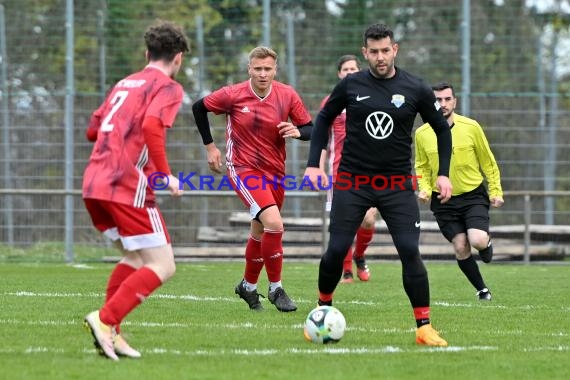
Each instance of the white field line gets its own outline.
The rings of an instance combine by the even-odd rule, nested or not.
[[[184,350],[169,348],[162,348],[140,349],[140,352],[146,355],[191,356],[267,356],[279,354],[284,355],[366,355],[376,354],[427,353],[439,352],[442,353],[452,353],[468,351],[499,351],[498,347],[488,346],[475,346],[421,347],[414,349],[391,346],[374,347],[347,348],[328,346],[313,346],[316,348],[303,348],[269,349],[223,349],[205,350],[201,349],[191,350]],[[0,348],[0,354],[64,354],[77,353],[75,351],[58,348],[39,346],[35,347],[31,346],[24,349],[4,348]],[[569,347],[558,346],[560,347],[540,347],[532,351],[568,351]],[[80,352],[91,355],[97,354],[95,349],[88,349],[84,348]]]
[[[250,322],[222,324],[216,323],[181,323],[147,322],[125,321],[120,325],[125,326],[130,326],[146,328],[175,328],[190,329],[194,328],[207,329],[225,329],[229,330],[250,329],[257,330],[261,329],[272,330],[280,330],[291,329],[301,331],[303,327],[303,323],[281,324],[254,323]],[[19,326],[64,326],[62,327],[77,325],[81,324],[81,321],[75,320],[29,320],[27,321],[15,319],[0,319],[0,328],[2,325]],[[359,332],[369,332],[387,334],[392,334],[413,333],[415,329],[406,329],[388,328],[380,329],[346,326],[346,331]]]
[[[195,323],[191,322],[185,323],[176,322],[172,323],[141,321],[124,321],[121,326],[128,326],[144,328],[193,329],[198,328],[202,330],[209,329],[240,330],[258,330],[262,329],[267,330],[284,330],[288,329],[301,331],[303,327],[303,323],[279,324],[256,323],[250,322],[218,324],[220,323]],[[15,326],[60,326],[64,327],[81,325],[81,321],[75,320],[34,320],[0,319],[0,328],[4,325]],[[401,329],[403,328],[384,328],[364,327],[351,325],[346,327],[346,332],[365,333],[374,333],[386,335],[393,334],[405,334],[415,332],[415,328]],[[533,332],[525,332],[521,330],[495,330],[492,335],[499,336],[544,336],[565,338],[570,337],[570,333],[559,331],[538,334]],[[441,332],[454,329],[440,329]]]
[[[2,293],[3,296],[24,297],[53,298],[76,298],[80,297],[91,298],[104,298],[106,294],[93,292],[83,293],[48,292],[20,291],[14,292],[6,292]],[[221,297],[199,296],[189,294],[185,295],[161,294],[153,294],[151,298],[178,300],[200,302],[233,302],[242,303],[243,301],[237,297]],[[368,301],[350,300],[352,301],[338,302],[340,304],[372,305],[376,305],[376,303]],[[316,303],[315,299],[309,300],[300,300],[296,299],[295,301],[299,303]]]
[[[522,310],[533,310],[556,309],[550,306],[536,305],[505,306],[494,302],[482,304],[481,302],[465,303],[454,303],[439,301],[432,301],[432,306],[456,308],[487,308]],[[23,291],[9,292],[0,293],[2,296],[25,297],[54,298],[76,298],[80,297],[91,298],[102,298],[106,297],[103,293],[87,292],[88,293],[45,292]],[[184,295],[164,294],[153,294],[151,298],[179,300],[197,302],[232,302],[243,303],[238,297],[220,297],[200,296],[188,294]],[[359,300],[339,301],[335,301],[335,305],[356,305],[377,306],[381,304],[375,302]],[[314,299],[310,300],[294,299],[298,303],[307,303],[311,304],[316,303]],[[564,312],[570,312],[570,308],[566,305],[561,305],[560,310]]]
[[[483,351],[499,351],[499,347],[489,346],[460,346],[438,347],[404,348],[392,346],[351,348],[346,348],[335,346],[313,346],[316,348],[303,348],[269,349],[223,349],[205,350],[201,349],[191,350],[185,350],[169,348],[138,349],[145,355],[190,356],[269,356],[278,354],[283,355],[366,355],[389,354],[416,353],[449,353]],[[70,354],[78,352],[76,351],[59,348],[37,346],[31,346],[24,349],[4,348],[0,348],[0,354]],[[559,346],[544,346],[521,348],[521,352],[570,352],[570,346],[557,345]],[[96,355],[96,350],[85,348],[79,351],[87,355]]]

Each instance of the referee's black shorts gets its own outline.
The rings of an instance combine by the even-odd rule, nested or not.
[[[437,197],[440,193],[432,192],[430,208],[434,215],[441,231],[445,238],[451,242],[454,237],[460,233],[466,233],[467,229],[473,228],[489,232],[489,212],[490,202],[486,187],[482,184],[472,191],[455,196],[452,196],[448,202],[442,204]]]

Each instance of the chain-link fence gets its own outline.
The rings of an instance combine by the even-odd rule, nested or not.
[[[1,67],[0,86],[2,142],[0,165],[3,193],[0,197],[0,240],[22,246],[40,241],[64,241],[66,211],[73,214],[73,241],[79,243],[100,243],[78,195],[67,205],[63,195],[41,194],[45,191],[66,189],[66,174],[71,174],[71,188],[80,190],[82,172],[91,149],[84,136],[89,117],[113,82],[144,66],[143,32],[157,18],[172,20],[184,27],[192,43],[192,51],[186,58],[179,79],[186,91],[185,103],[174,127],[168,134],[168,156],[174,171],[207,173],[204,151],[190,111],[190,103],[218,87],[247,79],[246,55],[255,45],[268,44],[279,53],[279,79],[296,87],[315,117],[320,101],[336,84],[336,59],[343,54],[360,54],[363,30],[370,24],[380,22],[393,26],[400,48],[396,64],[432,83],[445,80],[454,84],[459,96],[458,111],[478,120],[485,129],[502,172],[503,190],[569,190],[570,141],[568,25],[569,16],[561,1],[487,0],[483,1],[409,0],[392,1],[346,0],[254,0],[244,1],[166,0],[159,3],[151,0],[108,0],[77,2],[61,0],[3,0],[0,39]],[[161,196],[160,201],[176,245],[196,245],[199,226],[226,226],[230,212],[244,210],[236,196],[224,197],[187,197],[174,201]],[[565,197],[534,199],[532,224],[570,224],[569,200]],[[321,203],[313,198],[289,198],[282,213],[286,216],[317,217],[321,212]],[[494,224],[520,224],[523,210],[522,197],[512,197],[501,211],[493,212]],[[300,142],[288,146],[288,174],[301,175],[306,163],[308,143]],[[226,122],[213,116],[214,138],[222,148]],[[17,189],[38,190],[38,194],[18,194]],[[424,209],[424,218],[430,221],[431,215]]]

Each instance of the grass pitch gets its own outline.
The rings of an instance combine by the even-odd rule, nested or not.
[[[415,324],[410,306],[402,287],[400,263],[391,262],[370,262],[372,277],[368,283],[340,284],[335,295],[335,306],[343,312],[347,321],[347,331],[341,342],[335,345],[316,345],[304,341],[302,330],[304,319],[316,302],[317,262],[289,262],[285,260],[283,284],[300,308],[295,313],[279,313],[266,299],[262,300],[265,310],[260,313],[251,312],[232,290],[242,275],[242,262],[199,262],[178,264],[177,275],[123,321],[123,334],[143,355],[142,359],[113,362],[97,355],[90,336],[82,327],[82,318],[102,304],[107,277],[112,269],[110,264],[90,263],[73,266],[58,263],[0,262],[0,379],[339,379],[567,379],[570,372],[570,265],[479,264],[493,295],[493,302],[480,302],[455,263],[427,262],[431,286],[432,322],[450,344],[448,348],[431,348],[414,344]],[[259,284],[262,294],[266,294],[267,282],[263,276]]]

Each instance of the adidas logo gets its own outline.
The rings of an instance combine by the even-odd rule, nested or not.
[[[241,111],[242,113],[246,113],[250,112],[249,108],[246,106],[244,107],[243,107]]]

